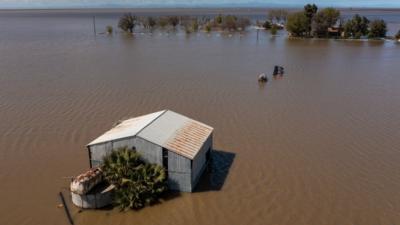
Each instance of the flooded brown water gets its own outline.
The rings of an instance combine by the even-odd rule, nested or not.
[[[210,36],[204,33],[190,34],[156,31],[153,35],[137,33],[134,38],[118,34],[111,37],[100,35],[93,38],[90,15],[9,14],[0,15],[0,224],[35,224],[48,225],[68,223],[63,210],[59,208],[58,191],[68,189],[68,177],[84,171],[89,165],[86,144],[106,130],[117,120],[163,109],[172,109],[215,127],[215,149],[222,153],[215,171],[225,170],[219,190],[204,188],[192,194],[182,194],[157,205],[138,211],[120,213],[116,210],[83,211],[71,206],[71,212],[76,224],[214,224],[335,225],[340,224],[385,225],[400,224],[400,46],[390,42],[357,42],[314,40],[288,40],[282,33],[277,38],[261,32],[258,42],[254,31],[228,36],[213,32]],[[271,80],[262,87],[256,81],[258,73],[265,72],[270,74],[275,64],[283,65],[287,72],[281,80]],[[98,18],[99,29],[110,23],[115,24],[115,18],[105,15]]]

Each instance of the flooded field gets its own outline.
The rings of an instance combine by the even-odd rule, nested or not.
[[[400,224],[400,45],[392,42],[355,42],[327,40],[288,40],[283,32],[275,37],[261,31],[258,41],[254,30],[231,36],[215,32],[208,34],[201,32],[188,35],[160,30],[151,33],[139,31],[132,37],[121,34],[93,36],[91,13],[2,13],[0,17],[0,194],[0,224],[35,224],[48,225],[68,223],[63,209],[56,207],[59,203],[58,192],[62,190],[66,195],[70,177],[87,169],[89,165],[86,144],[105,131],[117,120],[166,109],[170,109],[201,121],[214,127],[214,146],[217,151],[213,174],[204,178],[196,193],[173,196],[163,203],[137,211],[121,213],[116,210],[82,211],[70,205],[75,224],[158,224],[162,225],[201,224],[214,224],[335,225],[340,224],[385,225]],[[97,16],[98,30],[104,29],[107,24],[116,25],[118,14],[102,14]],[[284,65],[286,73],[282,79],[273,80],[270,75],[275,64]],[[257,75],[265,71],[271,78],[265,85],[257,84]],[[399,23],[391,13],[390,33],[397,33]]]

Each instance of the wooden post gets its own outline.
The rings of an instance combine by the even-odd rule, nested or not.
[[[74,223],[70,214],[67,206],[63,195],[62,192],[59,192],[59,195],[63,205],[68,219],[70,224],[73,225],[74,225]]]
[[[94,34],[96,37],[96,25],[95,16],[93,16],[93,26]]]
[[[257,29],[257,42],[259,39],[259,29]]]

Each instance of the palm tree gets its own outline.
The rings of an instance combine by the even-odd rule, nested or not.
[[[114,184],[115,188],[114,204],[124,210],[131,208],[134,209],[139,209],[147,205],[157,202],[161,194],[167,190],[166,179],[167,178],[165,169],[161,166],[154,164],[149,164],[142,161],[140,157],[140,154],[133,150],[130,150],[125,147],[116,150],[104,158],[104,163],[102,168],[105,178],[109,183]]]

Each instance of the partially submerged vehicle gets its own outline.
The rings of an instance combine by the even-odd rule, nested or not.
[[[279,76],[283,76],[284,72],[284,68],[281,66],[275,65],[273,73],[274,78],[275,77],[279,75]]]
[[[261,82],[267,82],[268,80],[267,75],[264,73],[260,74],[258,77],[258,81]]]

